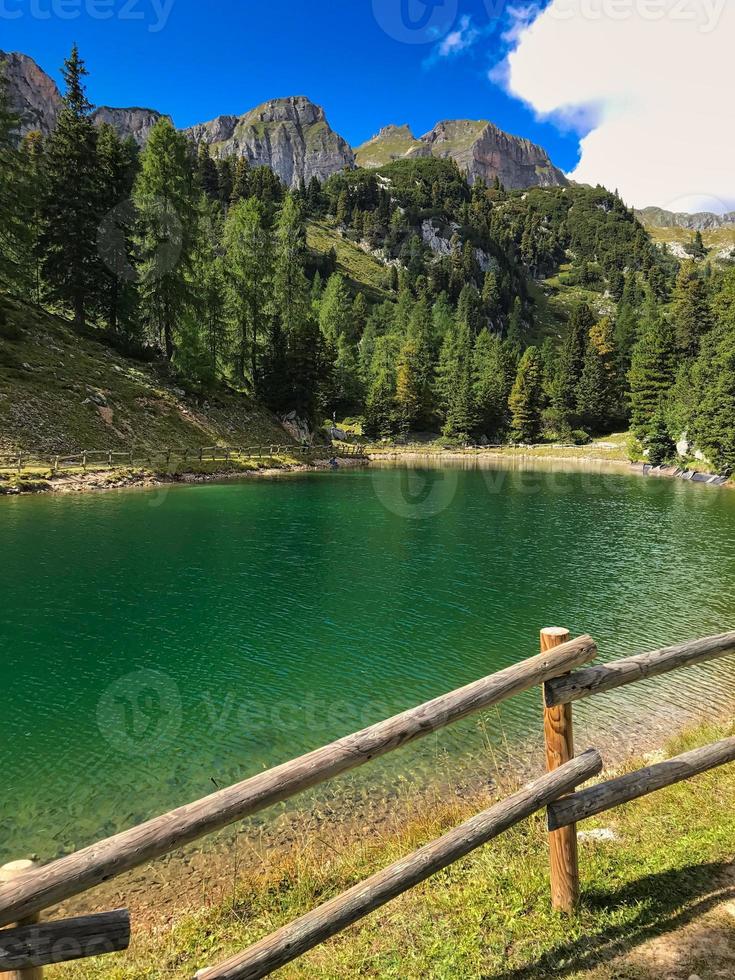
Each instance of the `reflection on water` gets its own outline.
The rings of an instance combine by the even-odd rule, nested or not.
[[[540,627],[557,624],[596,636],[604,660],[732,628],[735,617],[735,496],[729,492],[586,466],[577,472],[551,460],[505,461],[390,465],[269,482],[247,482],[91,497],[7,500],[0,507],[0,546],[5,559],[0,684],[5,696],[0,728],[5,784],[14,788],[0,810],[0,861],[35,851],[44,859],[211,791],[536,653]],[[345,786],[393,790],[460,771],[489,769],[494,756],[541,737],[539,691],[533,691],[478,719],[448,729],[348,777]],[[648,727],[664,731],[676,720],[731,705],[735,690],[731,661],[722,661],[600,697],[576,706],[580,745]]]

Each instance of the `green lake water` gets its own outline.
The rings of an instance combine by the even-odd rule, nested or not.
[[[733,628],[735,624],[735,493],[618,473],[457,468],[370,468],[144,492],[0,500],[0,550],[3,572],[0,629],[0,747],[4,793],[0,810],[0,862],[34,852],[46,859],[224,786],[535,653],[541,626],[558,625],[596,636],[603,660]],[[446,731],[360,771],[386,788],[424,783],[452,767],[486,767],[490,748],[539,740],[539,692],[534,691],[486,717]],[[586,702],[579,710],[581,739],[601,739],[647,726],[663,730],[686,711],[707,712],[735,702],[732,661],[725,661]]]

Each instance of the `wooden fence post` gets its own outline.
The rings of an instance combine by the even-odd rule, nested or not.
[[[577,834],[576,824],[549,834],[551,891],[553,908],[571,914],[579,903],[580,890]],[[574,758],[573,720],[571,704],[548,708],[544,703],[544,728],[547,768],[550,773]],[[569,641],[570,635],[568,630],[561,628],[548,628],[541,631],[541,653],[546,652]]]
[[[33,861],[24,860],[10,863],[0,868],[0,885],[21,877],[28,871],[37,866]],[[1,973],[0,977],[4,980],[43,980],[43,970],[40,966],[27,969]],[[39,921],[40,916],[36,914],[18,922],[18,926],[33,925]]]

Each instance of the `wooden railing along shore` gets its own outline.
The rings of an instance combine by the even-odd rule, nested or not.
[[[140,447],[125,451],[103,450],[81,450],[72,454],[51,453],[38,451],[0,452],[0,470],[20,473],[29,468],[45,467],[54,473],[78,469],[127,467],[142,465],[154,466],[159,465],[206,463],[226,463],[251,460],[259,461],[281,457],[294,457],[327,455],[341,457],[364,457],[361,446],[344,443],[323,446],[315,445],[280,445],[272,443],[265,445],[240,447],[226,446],[182,448],[178,447],[146,448]]]
[[[597,656],[597,646],[590,636],[570,640],[567,630],[553,628],[541,631],[541,654],[260,774],[38,868],[21,861],[0,870],[0,969],[22,980],[38,980],[45,965],[127,949],[131,924],[125,910],[74,919],[38,923],[39,913],[119,875],[391,751],[539,685],[543,688],[547,773],[449,833],[310,912],[222,964],[199,971],[197,980],[253,980],[266,976],[499,835],[540,809],[548,809],[552,905],[571,913],[580,899],[576,822],[735,760],[735,737],[580,791],[579,787],[602,771],[603,762],[596,748],[574,756],[572,702],[648,678],[735,653],[735,632],[659,650],[600,666],[587,667]]]

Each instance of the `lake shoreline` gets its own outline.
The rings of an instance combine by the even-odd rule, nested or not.
[[[366,467],[374,463],[455,463],[459,462],[534,463],[562,464],[563,471],[576,472],[599,466],[625,474],[680,480],[706,486],[733,488],[735,483],[731,478],[672,466],[653,467],[649,464],[631,461],[604,451],[590,452],[588,447],[562,452],[560,447],[549,446],[520,449],[513,447],[468,450],[403,448],[394,447],[379,451],[366,448],[364,457],[338,458],[337,469]],[[196,469],[181,469],[168,473],[138,469],[114,470],[104,469],[49,478],[22,477],[14,484],[5,484],[0,479],[0,496],[26,496],[36,494],[58,494],[67,495],[140,489],[153,490],[169,486],[196,485],[256,478],[273,479],[295,474],[330,471],[334,468],[327,457],[307,463],[282,463],[276,466],[265,465],[257,468],[219,467],[207,472]]]
[[[383,788],[378,798],[367,783],[359,792],[351,783],[309,791],[315,795],[299,808],[288,810],[281,805],[111,881],[42,913],[44,920],[101,912],[113,907],[128,907],[139,929],[157,934],[190,916],[226,904],[239,886],[277,866],[308,855],[305,860],[329,865],[368,839],[382,841],[428,819],[435,810],[458,805],[481,812],[497,796],[510,793],[545,770],[545,757],[541,741],[525,739],[511,747],[505,742],[490,750],[482,765],[457,771],[451,766],[432,782],[406,788],[398,784]],[[632,731],[592,735],[584,724],[578,726],[578,754],[586,746],[597,746],[603,755],[606,777],[626,771],[634,759],[647,765],[662,761],[666,744],[704,726],[728,725],[732,718],[731,708],[724,708],[705,719],[694,712],[681,714],[674,726],[669,713],[644,719]]]

